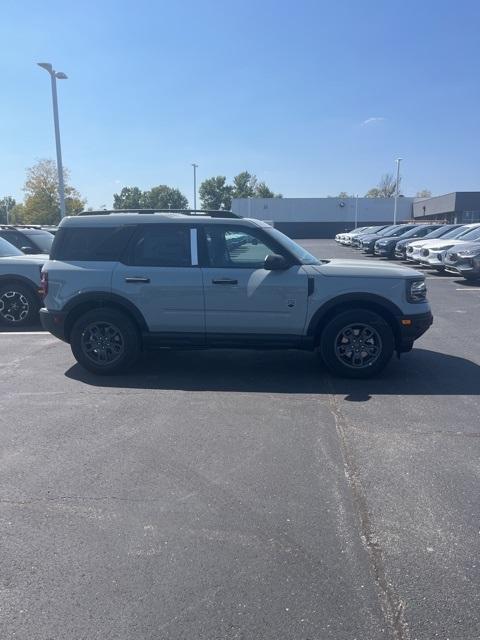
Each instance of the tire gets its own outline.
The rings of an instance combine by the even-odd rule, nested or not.
[[[111,375],[119,373],[131,367],[139,356],[141,348],[140,335],[134,322],[125,314],[114,309],[102,308],[94,308],[87,312],[78,319],[73,326],[70,338],[71,350],[78,363],[87,370],[98,375]]]
[[[39,315],[40,303],[34,292],[27,286],[14,281],[10,283],[2,283],[0,286],[0,324],[11,327],[22,327],[37,323],[39,322]]]
[[[319,353],[326,367],[333,373],[343,377],[364,379],[374,376],[384,369],[392,357],[395,346],[393,331],[387,322],[378,314],[372,311],[361,309],[354,309],[340,313],[331,319],[324,328],[320,338]],[[362,352],[362,343],[356,340],[362,340],[364,349]]]
[[[471,282],[476,282],[480,280],[480,274],[467,274],[463,273],[462,275],[464,279],[468,282],[473,283]]]

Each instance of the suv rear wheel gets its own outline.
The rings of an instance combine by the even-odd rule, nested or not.
[[[320,354],[325,364],[331,371],[344,377],[364,379],[373,376],[382,370],[392,357],[395,345],[394,336],[391,328],[385,320],[375,312],[362,309],[354,309],[341,313],[330,320],[323,330],[319,347]]]
[[[0,285],[0,323],[9,326],[21,327],[38,322],[39,318],[38,314],[40,306],[39,302],[34,293],[27,286],[13,282]]]
[[[72,352],[77,361],[86,369],[98,375],[109,375],[118,373],[125,370],[135,362],[140,353],[140,338],[134,322],[125,314],[114,309],[95,308],[87,312],[76,321],[72,330],[70,340]]]

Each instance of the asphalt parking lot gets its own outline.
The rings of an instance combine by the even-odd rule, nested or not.
[[[66,345],[39,331],[0,334],[2,409],[0,416],[1,468],[0,638],[28,640],[233,640],[377,640],[476,639],[480,637],[480,496],[480,344],[479,339],[480,289],[454,276],[426,275],[435,323],[412,352],[392,361],[379,380],[341,381],[321,370],[313,354],[297,352],[186,351],[149,355],[128,375],[98,379],[80,369]],[[307,240],[300,243],[320,257],[358,257],[358,253],[329,241]]]

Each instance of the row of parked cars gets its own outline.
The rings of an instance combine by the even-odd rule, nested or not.
[[[366,254],[392,259],[402,260],[414,264],[419,264],[437,270],[463,276],[467,280],[480,280],[480,223],[464,224],[408,224],[383,225],[358,228],[350,232],[337,234],[335,240],[342,245],[354,247]]]

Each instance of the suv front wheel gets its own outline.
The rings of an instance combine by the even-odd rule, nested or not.
[[[73,354],[77,361],[86,369],[98,375],[109,375],[118,373],[125,370],[135,362],[140,353],[140,338],[134,322],[125,314],[114,309],[95,308],[87,312],[76,321],[71,332],[70,343]]]
[[[392,357],[395,346],[394,336],[391,327],[381,316],[372,311],[361,309],[354,309],[340,313],[329,321],[322,332],[319,347],[319,352],[325,364],[332,372],[344,377],[361,379],[368,378],[378,373],[385,367]]]

